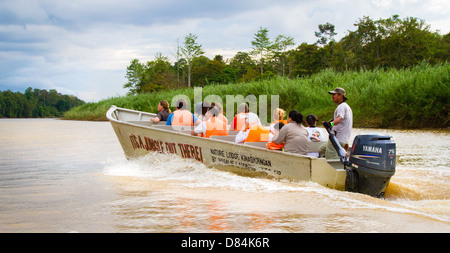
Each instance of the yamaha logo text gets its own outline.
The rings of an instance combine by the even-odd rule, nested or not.
[[[381,154],[383,153],[382,148],[380,147],[369,146],[363,145],[363,151],[368,152],[376,153]]]

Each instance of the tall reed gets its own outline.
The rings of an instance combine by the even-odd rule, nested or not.
[[[448,63],[431,66],[425,62],[412,68],[399,70],[393,69],[383,70],[338,72],[328,69],[307,78],[290,79],[279,77],[268,80],[264,80],[224,85],[210,85],[202,88],[202,99],[210,95],[217,95],[223,100],[226,112],[226,95],[240,95],[244,97],[254,94],[257,98],[261,95],[267,95],[269,104],[267,110],[270,117],[270,95],[279,95],[279,106],[287,111],[294,110],[300,111],[305,116],[309,114],[314,114],[319,117],[319,122],[332,119],[335,107],[328,92],[336,87],[341,87],[346,90],[349,104],[353,110],[355,127],[410,128],[449,128],[448,99],[450,95],[450,64]],[[105,114],[111,105],[144,111],[156,112],[159,101],[166,100],[170,103],[173,97],[180,94],[188,96],[192,103],[194,102],[194,92],[192,88],[162,91],[155,93],[111,98],[103,100],[97,103],[90,103],[74,108],[65,114],[64,119],[91,120],[105,120]],[[190,105],[192,110],[195,105]]]

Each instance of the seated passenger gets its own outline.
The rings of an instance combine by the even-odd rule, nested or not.
[[[267,129],[263,127],[257,115],[253,113],[247,113],[246,117],[245,118],[245,128],[241,130],[240,131],[236,136],[235,141],[236,143],[253,142],[267,142],[269,138],[269,136],[270,130]]]
[[[212,135],[227,136],[228,132],[227,125],[219,118],[216,116],[219,114],[219,110],[217,107],[213,107],[207,111],[205,115],[205,120],[200,123],[191,133],[191,135],[201,135],[199,136],[204,137],[208,138]]]
[[[170,114],[167,120],[166,125],[179,126],[193,126],[194,124],[198,125],[201,122],[194,114],[187,110],[187,102],[183,99],[181,99],[177,101],[177,107],[176,105],[177,110]]]
[[[222,120],[227,126],[228,124],[228,119],[224,116],[223,112],[223,108],[221,104],[222,103],[216,102],[212,102],[211,105],[211,107],[217,107],[219,111],[219,113],[217,117],[218,118]]]
[[[283,127],[273,138],[273,143],[281,144],[285,141],[284,150],[285,152],[298,153],[296,154],[306,155],[309,148],[308,145],[308,132],[304,126],[302,125],[303,121],[303,115],[297,111],[290,111],[287,120],[288,124]]]
[[[157,123],[160,121],[167,121],[168,116],[170,115],[171,111],[169,108],[169,104],[167,101],[163,100],[162,99],[159,103],[157,108],[158,110],[157,116],[151,119],[152,122]]]
[[[194,114],[197,118],[198,117],[202,114],[202,104],[203,104],[202,102],[198,102],[195,106],[194,110]]]
[[[306,128],[308,132],[308,140],[311,142],[317,142],[324,141],[324,134],[320,128],[316,127],[317,121],[318,123],[318,118],[313,114],[311,114],[306,117],[306,121],[308,126]],[[309,156],[318,157],[320,156],[319,152],[312,152],[307,154]]]
[[[275,124],[281,122],[282,122],[284,126],[285,124],[286,126],[287,122],[286,120],[283,120],[286,113],[287,112],[283,110],[284,109],[276,108],[273,113],[273,117],[274,121],[269,125],[269,129],[272,131]]]
[[[196,110],[200,111],[199,112],[198,116],[197,114],[198,119],[202,121],[206,121],[206,114],[211,107],[212,107],[210,103],[206,102],[202,102],[204,103],[200,103],[199,109],[197,104],[196,109]]]
[[[272,140],[273,138],[285,124],[282,122],[281,122],[274,124],[274,125],[272,129],[274,130],[270,130],[269,139],[268,143],[266,144],[267,148],[271,149],[272,150],[283,150],[284,146],[284,143],[278,144],[273,142]]]
[[[249,108],[247,103],[243,103],[238,106],[238,108],[237,113],[233,120],[232,124],[231,122],[230,130],[240,131],[241,130],[245,128],[245,117],[249,111]]]

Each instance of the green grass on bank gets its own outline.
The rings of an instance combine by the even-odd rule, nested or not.
[[[211,95],[218,95],[222,100],[226,111],[226,95],[241,96],[255,95],[258,99],[260,95],[267,95],[268,101],[268,110],[270,114],[270,95],[279,95],[279,106],[287,111],[298,110],[305,116],[312,113],[319,117],[319,121],[332,119],[335,107],[328,92],[336,87],[342,87],[346,90],[349,104],[353,110],[355,127],[406,128],[449,128],[448,99],[450,95],[450,63],[432,66],[424,63],[410,69],[397,70],[393,69],[388,70],[378,69],[371,71],[361,71],[337,72],[330,69],[326,70],[307,78],[295,79],[280,78],[244,83],[221,85],[211,85],[202,88],[202,99]],[[170,103],[176,95],[187,95],[194,105],[194,88],[184,88],[184,89],[172,90],[140,95],[109,98],[96,103],[88,103],[72,109],[65,114],[64,119],[81,120],[106,120],[105,114],[111,105],[143,111],[156,112],[157,105],[160,100],[166,100]]]

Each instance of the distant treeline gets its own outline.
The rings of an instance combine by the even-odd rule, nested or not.
[[[159,53],[154,60],[145,63],[133,58],[127,69],[126,77],[128,81],[123,87],[129,89],[129,94],[139,94],[172,89],[213,84],[246,83],[252,81],[264,80],[279,76],[286,77],[290,79],[308,77],[328,68],[338,72],[353,71],[368,71],[376,69],[400,69],[409,68],[425,61],[432,65],[444,63],[450,60],[450,33],[442,35],[437,31],[432,31],[429,25],[419,18],[409,17],[402,19],[397,15],[385,19],[373,20],[369,17],[360,18],[354,25],[355,31],[349,31],[339,41],[335,40],[336,33],[334,24],[327,23],[318,25],[318,31],[314,32],[318,42],[311,44],[306,43],[296,44],[291,36],[279,35],[274,39],[270,39],[268,29],[261,27],[254,35],[254,40],[248,43],[251,48],[248,52],[237,52],[235,56],[225,61],[221,55],[216,56],[211,60],[203,55],[202,45],[198,43],[196,34],[190,34],[185,37],[184,43],[176,49],[176,61],[172,64],[168,58]]]
[[[74,107],[84,104],[85,102],[72,95],[63,95],[59,93],[54,89],[46,90],[34,89],[30,87],[26,89],[24,95],[20,92],[13,92],[9,90],[5,91],[0,91],[0,117],[17,118],[32,118],[55,117],[62,117],[64,113]]]

